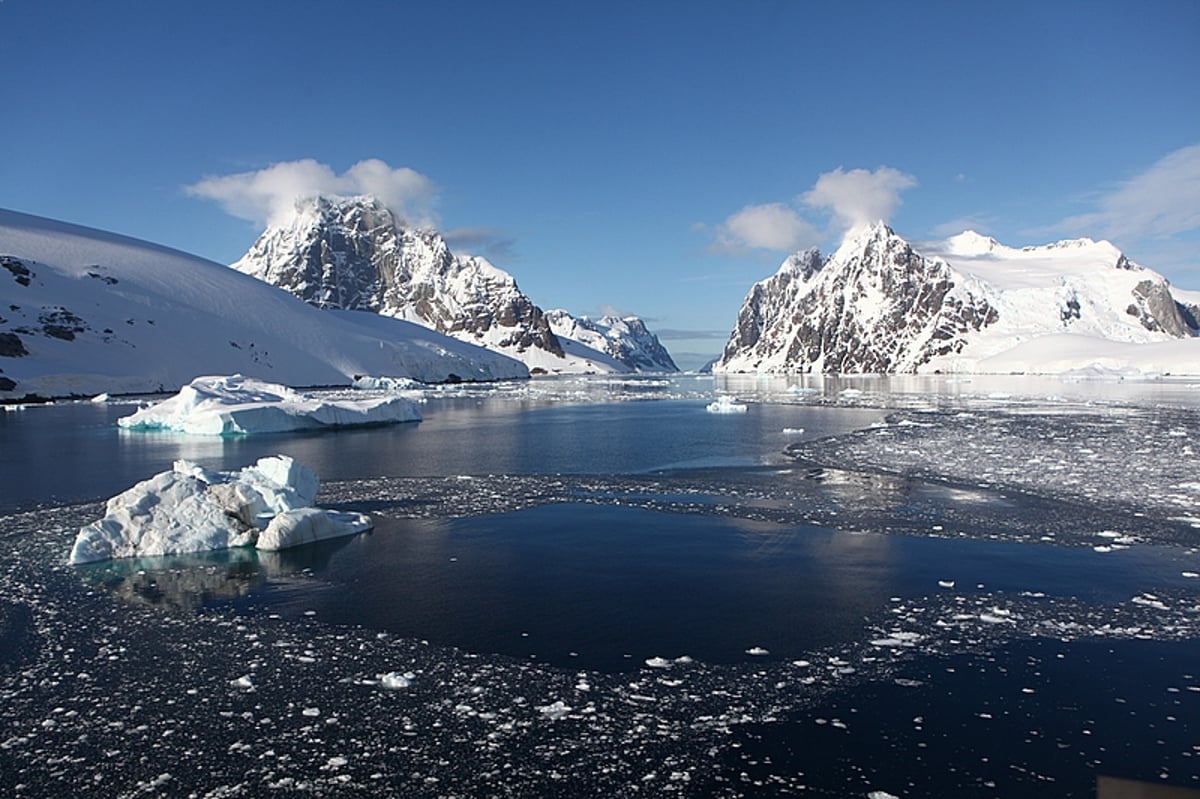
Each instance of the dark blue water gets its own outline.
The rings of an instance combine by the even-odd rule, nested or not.
[[[862,534],[625,508],[563,504],[509,514],[444,522],[384,521],[375,532],[320,553],[318,561],[284,559],[288,571],[312,570],[303,582],[268,582],[252,595],[261,609],[298,615],[313,610],[325,621],[365,626],[478,651],[533,658],[560,666],[607,670],[639,668],[647,657],[688,655],[714,664],[745,661],[747,648],[765,647],[776,660],[798,658],[808,651],[860,637],[864,618],[886,611],[892,599],[954,594],[1038,592],[1102,603],[1122,602],[1141,592],[1190,587],[1177,568],[1179,552],[1146,547],[1112,556],[1092,551],[1008,543]],[[939,588],[939,580],[954,579],[955,590]]]
[[[185,458],[213,469],[238,469],[267,454],[288,454],[313,468],[324,481],[385,476],[427,476],[492,474],[625,473],[702,466],[741,466],[783,461],[782,450],[796,438],[781,431],[803,427],[809,436],[829,435],[869,424],[884,415],[877,410],[808,408],[797,406],[752,406],[747,414],[721,416],[705,412],[706,400],[670,400],[588,404],[498,397],[437,399],[421,406],[423,421],[383,427],[228,438],[122,431],[115,420],[136,410],[132,404],[68,403],[0,413],[0,513],[42,504],[105,499]]]

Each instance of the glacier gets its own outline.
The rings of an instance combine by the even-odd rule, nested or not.
[[[229,436],[395,423],[421,420],[420,414],[412,400],[399,396],[374,397],[366,399],[320,399],[280,385],[238,375],[197,377],[174,396],[118,419],[117,424],[124,429],[136,431],[171,431],[196,435]]]

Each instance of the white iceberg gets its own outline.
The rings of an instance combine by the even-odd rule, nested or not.
[[[375,376],[362,375],[354,377],[352,388],[358,390],[392,391],[420,390],[424,385],[412,378],[404,377]]]
[[[122,428],[145,431],[164,430],[200,435],[226,436],[365,425],[375,425],[420,420],[420,414],[413,401],[397,396],[379,397],[357,400],[328,400],[301,393],[284,386],[238,375],[197,377],[174,396],[117,420]]]
[[[743,413],[747,412],[747,405],[735,402],[732,398],[726,395],[722,395],[715,401],[706,406],[706,410],[710,413],[719,414],[728,414]]]
[[[312,507],[320,484],[312,470],[284,455],[261,458],[256,464],[234,472],[212,472],[190,461],[176,460],[172,469],[141,482],[107,501],[105,517],[79,529],[69,560],[72,565],[117,558],[156,556],[254,545],[271,551],[371,529],[370,517],[362,514],[327,511]]]

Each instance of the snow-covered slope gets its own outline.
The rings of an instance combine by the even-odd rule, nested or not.
[[[633,370],[640,372],[676,372],[678,368],[668,352],[661,344],[656,336],[647,329],[643,321],[635,316],[618,317],[606,315],[594,320],[587,317],[576,317],[561,309],[546,311],[546,316],[555,334],[561,339],[571,339],[606,354]]]
[[[284,223],[267,229],[233,268],[280,287],[319,308],[364,310],[425,325],[444,334],[497,351],[525,362],[532,371],[571,373],[622,371],[607,358],[593,358],[589,349],[565,349],[552,330],[541,309],[521,292],[512,276],[479,256],[455,256],[437,232],[403,227],[383,203],[369,196],[347,197],[323,196],[297,201],[294,215]]]
[[[309,306],[289,294],[210,261],[135,239],[0,209],[0,398],[175,390],[198,375],[237,373],[295,386],[347,384],[358,374],[406,376],[424,381],[505,379],[529,375],[522,363],[436,333],[424,327],[371,314],[331,314]]]
[[[1185,301],[1178,302],[1162,275],[1134,264],[1110,243],[1079,239],[1039,247],[1009,248],[971,231],[924,247],[925,255],[880,222],[848,236],[836,253],[825,259],[815,249],[789,257],[774,276],[755,285],[746,298],[722,358],[713,369],[718,372],[812,372],[879,373],[949,371],[1063,371],[1104,364],[1111,369],[1136,357],[1137,350],[1111,344],[1140,344],[1188,339],[1178,346],[1167,347],[1169,371],[1200,373],[1200,348]],[[1012,350],[1014,359],[998,357]]]

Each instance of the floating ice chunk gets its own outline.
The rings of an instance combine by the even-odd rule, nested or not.
[[[867,793],[868,799],[899,799],[901,798],[884,790],[874,790]]]
[[[101,404],[105,403],[109,401],[110,397],[108,393],[102,393],[91,397],[90,402],[94,403]]]
[[[383,424],[420,420],[420,415],[413,403],[407,399],[395,396],[356,400],[324,400],[297,392],[287,387],[238,375],[198,377],[172,397],[118,420],[118,425],[126,429],[147,431],[162,430],[201,435],[229,436],[310,429]]]
[[[261,458],[253,465],[234,472],[214,472],[184,460],[176,461],[172,469],[141,482],[107,501],[105,517],[80,529],[68,561],[73,564],[128,557],[155,556],[249,546],[261,541],[263,549],[278,549],[337,535],[356,533],[371,526],[369,518],[360,514],[328,512],[311,507],[320,486],[316,474],[287,455]]]
[[[1200,573],[1189,571],[1183,571],[1180,575],[1186,578],[1200,578]]]
[[[644,662],[647,667],[663,669],[668,668],[672,665],[672,661],[666,659],[661,657],[656,656],[646,659]]]
[[[938,580],[938,586],[942,588],[949,589],[953,589],[955,586],[955,580]]]
[[[254,687],[251,676],[247,674],[230,681],[231,686],[244,690],[252,690]]]
[[[721,395],[715,401],[706,406],[706,410],[710,413],[717,414],[730,414],[743,413],[747,412],[747,405],[743,404],[737,403],[730,397],[726,395]]]
[[[360,390],[403,391],[418,389],[423,387],[421,383],[410,378],[402,377],[374,376],[356,376],[352,383],[352,388]]]
[[[1142,594],[1131,599],[1133,603],[1150,607],[1161,610],[1168,610],[1168,606],[1163,601],[1153,594],[1147,593]]]
[[[783,434],[788,435],[799,435],[805,432],[805,428],[797,428],[785,427],[782,431]]]
[[[754,646],[744,651],[747,655],[756,656],[765,656],[769,654],[769,650],[758,646]]]
[[[335,512],[312,507],[283,511],[276,515],[258,538],[256,548],[267,551],[275,551],[327,539],[360,533],[372,529],[373,523],[368,515],[352,512]]]
[[[538,711],[549,720],[558,720],[568,715],[573,710],[561,700],[557,700],[554,702],[544,706],[538,706]]]
[[[415,676],[412,672],[402,674],[398,672],[389,672],[376,675],[381,687],[390,690],[400,690],[410,687]]]
[[[1010,624],[1015,623],[1010,617],[1010,611],[1000,611],[994,608],[992,613],[987,612],[979,614],[979,619],[985,623],[994,624]]]

